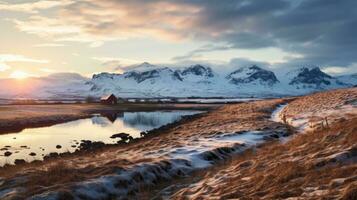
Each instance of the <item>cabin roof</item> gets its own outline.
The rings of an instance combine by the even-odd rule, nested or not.
[[[111,95],[108,95],[101,97],[101,100],[106,100],[113,96],[113,97],[118,98],[113,94],[109,94]]]

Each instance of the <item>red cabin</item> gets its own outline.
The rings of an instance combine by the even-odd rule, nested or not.
[[[118,103],[118,98],[113,94],[106,96],[101,98],[100,102],[103,104],[114,105]]]

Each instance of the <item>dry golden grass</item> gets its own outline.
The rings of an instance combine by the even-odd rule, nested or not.
[[[39,171],[35,173],[31,173],[27,178],[25,183],[27,186],[25,196],[30,196],[34,194],[37,194],[43,191],[45,187],[60,188],[61,184],[70,182],[79,181],[83,176],[80,171],[77,170],[69,167],[66,163],[62,162],[60,162],[50,165],[49,165],[47,169],[43,171]]]
[[[343,119],[335,121],[327,128],[294,136],[291,140],[286,143],[272,142],[261,145],[256,150],[248,151],[236,157],[229,163],[224,163],[219,167],[215,167],[206,172],[202,172],[195,174],[198,181],[193,185],[186,186],[180,189],[172,191],[174,199],[224,199],[228,198],[249,199],[284,199],[288,198],[313,199],[356,199],[357,171],[357,113],[346,116]],[[334,95],[330,93],[327,95],[319,93],[308,97],[310,103],[315,102],[315,106],[320,107],[329,99],[320,100],[321,96],[331,96],[334,102],[330,105],[342,105],[346,98],[355,97],[355,88],[351,94],[351,90],[343,91],[339,91]],[[296,114],[306,111],[300,105],[307,103],[303,96],[295,102],[291,103],[289,112],[296,111]],[[310,110],[314,108],[314,105],[306,105],[305,109]]]
[[[356,200],[357,198],[357,184],[350,184],[346,189],[343,194],[342,200]]]

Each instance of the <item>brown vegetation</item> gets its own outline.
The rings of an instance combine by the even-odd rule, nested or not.
[[[244,155],[240,155],[233,159],[231,163],[222,165],[221,167],[212,169],[207,172],[196,174],[198,181],[193,184],[186,185],[182,188],[171,191],[173,199],[228,199],[232,198],[247,199],[356,199],[357,190],[356,186],[357,182],[357,112],[343,117],[329,125],[328,129],[318,130],[294,136],[291,140],[286,143],[273,142],[264,144],[255,150],[245,152]],[[329,92],[327,96],[320,94],[300,98],[290,103],[286,112],[290,112],[294,111],[305,112],[304,108],[310,111],[315,106],[322,109],[329,100],[325,98],[331,97],[334,105],[329,106],[340,105],[351,102],[345,101],[346,97],[355,96],[357,90],[347,90],[345,91]],[[307,98],[310,104],[303,106],[303,104],[307,104]],[[320,99],[323,95],[325,99]]]

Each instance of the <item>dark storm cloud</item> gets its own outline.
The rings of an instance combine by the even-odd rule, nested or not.
[[[346,66],[357,61],[357,14],[356,10],[357,6],[357,1],[353,0],[319,0],[291,1],[283,0],[269,1],[258,1],[220,1],[219,6],[216,1],[194,1],[194,4],[199,5],[203,8],[195,22],[197,29],[195,37],[200,38],[209,38],[214,41],[224,42],[232,48],[247,49],[255,49],[267,47],[275,47],[280,48],[286,51],[303,55],[304,57],[291,61],[298,63],[314,63],[322,65],[333,65]]]

